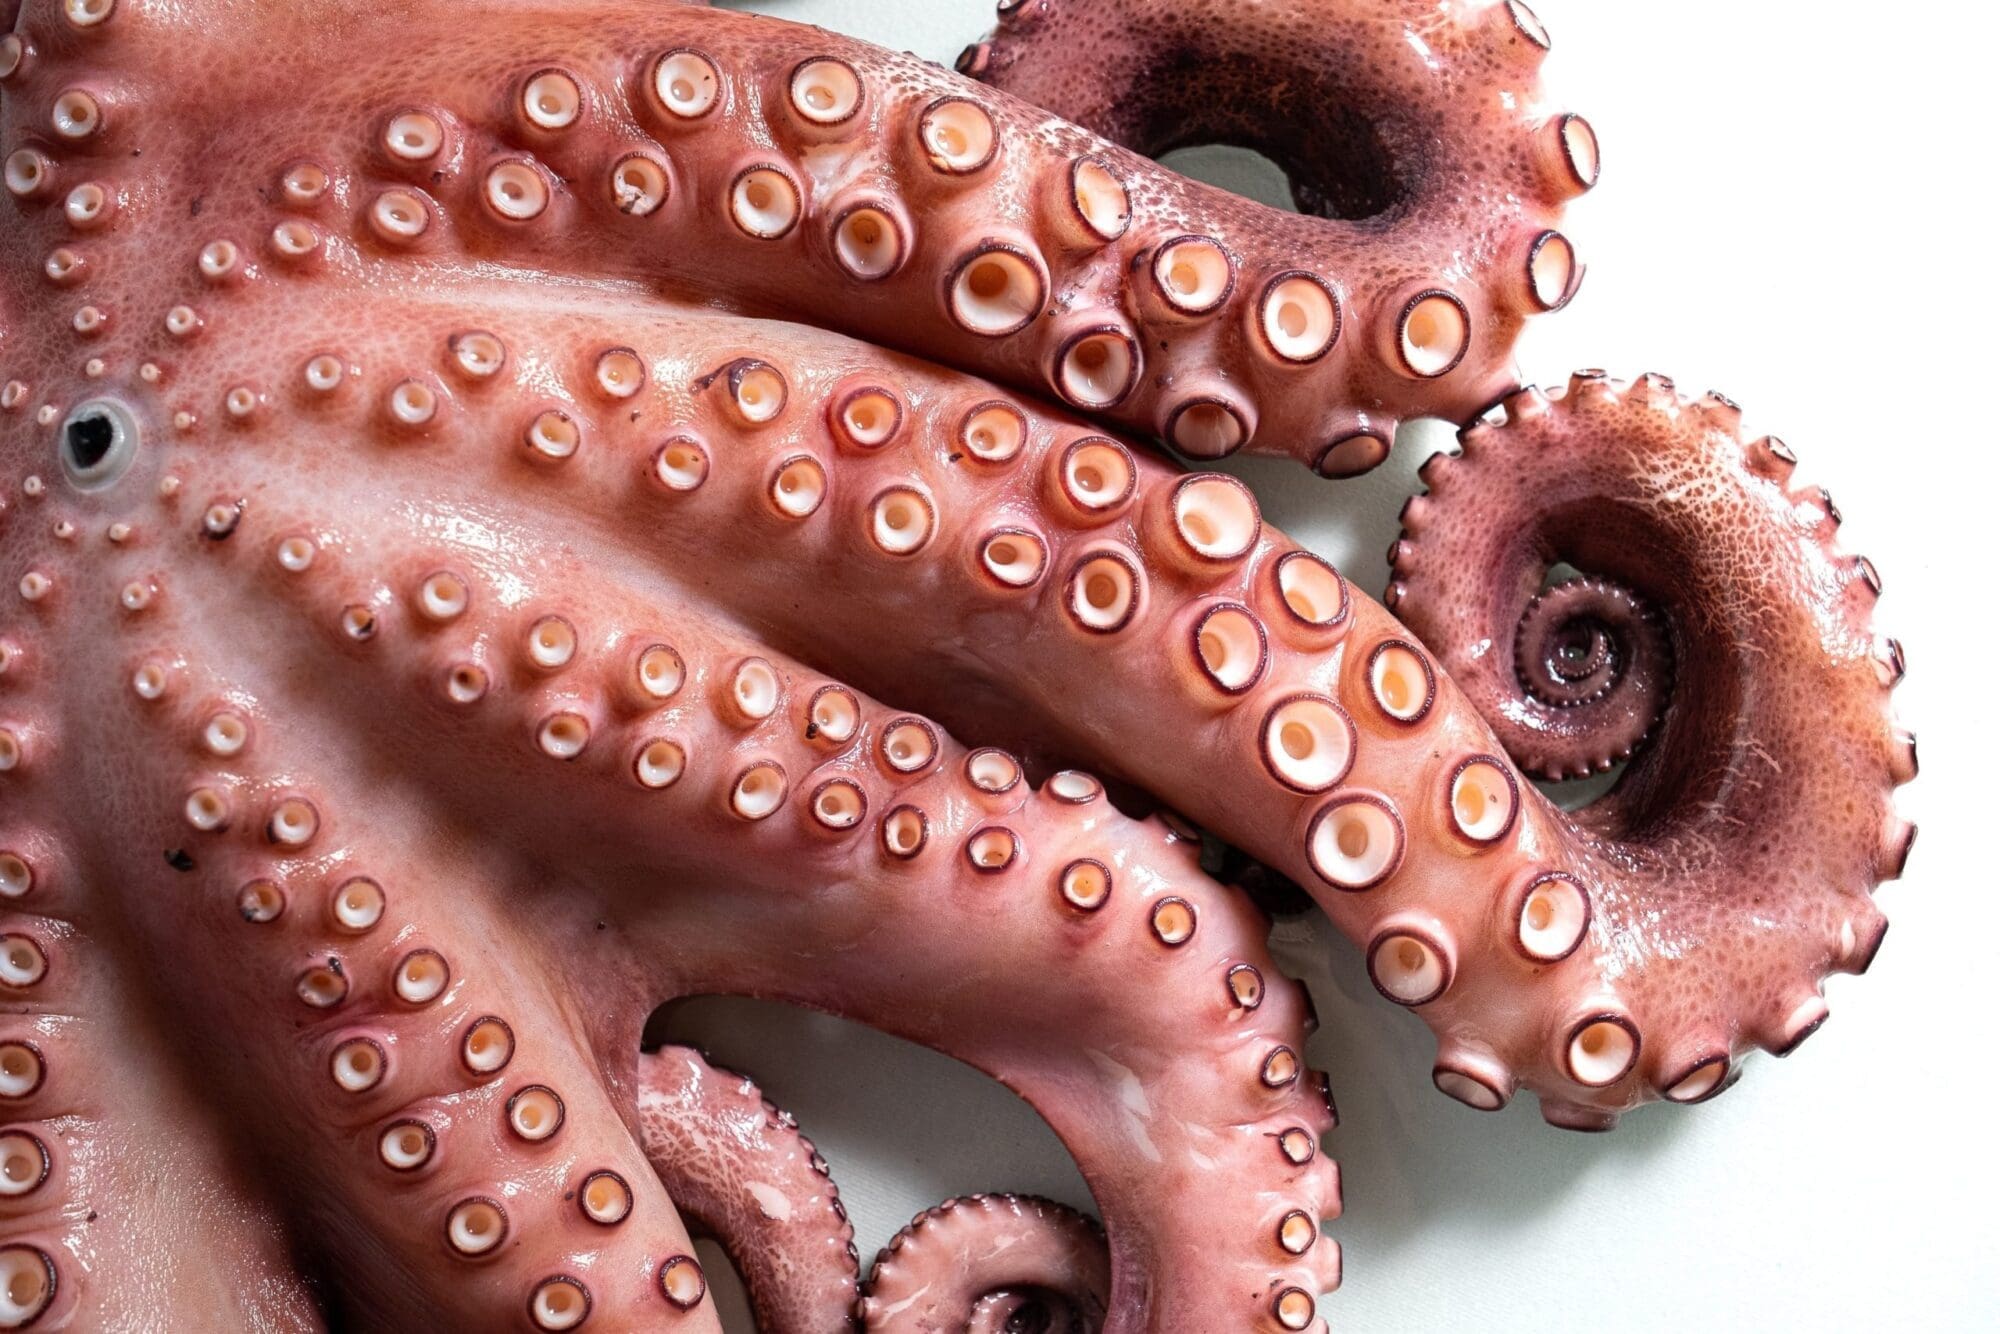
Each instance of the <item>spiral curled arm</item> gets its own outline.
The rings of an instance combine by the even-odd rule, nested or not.
[[[863,1329],[884,1334],[1090,1334],[1104,1323],[1110,1288],[1110,1264],[1103,1231],[1094,1221],[1052,1201],[1013,1195],[978,1195],[953,1199],[924,1212],[894,1237],[878,1258],[858,1311]]]
[[[1422,472],[1430,491],[1407,506],[1386,602],[1414,629],[1516,761],[1544,777],[1574,776],[1631,759],[1619,783],[1579,812],[1548,812],[1603,886],[1589,931],[1608,1015],[1639,1014],[1658,1088],[1671,1101],[1695,1101],[1719,1091],[1746,1045],[1787,1053],[1826,1018],[1821,975],[1867,968],[1887,926],[1869,896],[1876,882],[1900,875],[1915,830],[1897,815],[1890,793],[1916,774],[1915,742],[1894,724],[1888,695],[1905,670],[1902,648],[1870,625],[1880,583],[1873,564],[1837,546],[1838,511],[1822,489],[1793,484],[1794,455],[1777,438],[1745,439],[1737,406],[1716,394],[1689,401],[1658,375],[1624,385],[1585,371],[1554,395],[1526,389],[1462,434],[1462,454],[1434,457]],[[1472,1049],[1440,1079],[1493,1100]],[[1597,1051],[1640,1060],[1639,1044],[1615,1024],[1595,1029]],[[1555,1114],[1586,1128],[1604,1119],[1580,1100]],[[1584,575],[1542,587],[1562,565]]]

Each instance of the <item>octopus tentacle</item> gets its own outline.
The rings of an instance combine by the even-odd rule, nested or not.
[[[19,577],[27,594],[0,623],[0,1329],[143,1328],[212,1320],[248,1328],[307,1332],[325,1327],[312,1295],[292,1263],[285,1226],[270,1192],[251,1177],[239,1119],[214,1104],[204,1071],[173,1045],[175,1020],[163,1005],[197,963],[180,947],[167,952],[152,973],[122,968],[132,946],[128,917],[103,891],[122,881],[123,867],[103,854],[101,829],[123,829],[99,800],[79,803],[64,783],[67,769],[104,753],[64,703],[74,659],[61,627],[76,597],[66,565],[42,558]],[[159,843],[125,832],[165,891],[180,891],[195,868],[180,836]],[[0,542],[20,533],[19,506],[37,491],[11,488],[0,499]]]
[[[90,889],[108,870],[96,861],[49,779],[75,738],[56,710],[34,710],[34,726],[21,726],[23,707],[48,693],[58,668],[42,636],[16,632],[3,641],[7,695],[0,698],[0,737],[11,747],[5,801],[0,803],[0,1227],[0,1328],[135,1328],[208,1320],[275,1331],[323,1329],[313,1297],[292,1264],[282,1221],[270,1197],[249,1175],[233,1128],[206,1102],[204,1082],[173,1054],[146,980],[119,974],[120,924]]]
[[[691,1228],[721,1243],[744,1280],[759,1330],[772,1334],[817,1334],[846,1328],[857,1293],[858,1263],[851,1226],[825,1163],[791,1117],[769,1103],[749,1080],[714,1068],[693,1049],[671,1045],[641,1059],[636,1099],[641,1144]]]
[[[1594,577],[1566,579],[1534,595],[1521,612],[1512,647],[1517,689],[1504,705],[1482,700],[1482,710],[1516,761],[1542,778],[1557,779],[1604,771],[1630,757],[1656,724],[1672,685],[1673,654],[1665,629],[1651,603],[1620,584]]]
[[[808,325],[922,349],[1203,455],[1283,446],[1335,473],[1377,460],[1399,415],[1471,412],[1497,391],[1520,320],[1575,286],[1553,209],[1596,170],[1588,129],[1541,106],[1524,6],[1339,5],[1330,37],[1293,43],[1322,89],[1330,51],[1352,60],[1357,113],[1294,165],[1309,201],[1351,212],[1393,185],[1400,205],[1364,221],[1284,216],[1195,185],[1006,95],[818,31],[650,0],[317,6],[327,41],[303,41],[283,7],[35,0],[1,44],[7,222],[0,278],[0,546],[14,590],[0,634],[0,890],[21,901],[0,978],[92,1023],[148,987],[174,999],[184,1083],[129,1106],[171,1124],[177,1090],[257,1112],[190,1146],[212,1168],[240,1148],[293,1187],[268,1209],[252,1191],[211,1234],[299,1313],[275,1240],[234,1234],[279,1212],[307,1265],[331,1268],[362,1323],[715,1328],[714,1306],[669,1192],[634,1138],[642,1017],[656,1001],[726,992],[831,1010],[955,1055],[1022,1094],[1073,1152],[1106,1222],[1108,1329],[1308,1329],[1339,1270],[1326,1082],[1301,1063],[1310,1002],[1272,967],[1255,907],[1205,876],[1183,826],[1124,818],[1072,757],[1133,782],[1316,893],[1390,1001],[1419,1009],[1439,1032],[1438,1087],[1483,1108],[1531,1087],[1555,1122],[1596,1129],[1649,1097],[1695,1102],[1725,1086],[1750,1045],[1788,1050],[1823,1019],[1822,972],[1867,966],[1884,926],[1867,893],[1909,850],[1886,796],[1916,758],[1883,719],[1901,653],[1868,637],[1874,570],[1835,551],[1831,502],[1790,487],[1782,447],[1737,438],[1732,407],[1580,380],[1561,403],[1517,394],[1409,511],[1396,588],[1437,649],[1281,535],[1231,478],[1186,474],[1077,417]],[[126,1313],[85,1271],[149,1273],[132,1231],[7,1251],[6,1292]],[[1580,815],[1558,811],[1507,758],[1566,773],[1631,751],[1623,785]],[[157,1134],[114,1162],[94,1127],[49,1175],[115,1187],[162,1161]],[[1492,678],[1424,591],[1457,577],[1479,634],[1515,625],[1511,674]],[[1563,525],[1615,496],[1604,530],[1682,555],[1686,590]],[[1270,4],[1243,52],[1192,33],[1218,65],[1264,69],[1287,7]],[[1444,84],[1507,110],[1498,130],[1446,124]],[[32,1062],[0,1041],[0,1081],[71,1064],[65,1029]],[[1454,488],[1507,497],[1505,532],[1456,505]],[[0,1143],[0,1180],[38,1176],[26,1137]],[[133,1036],[107,1021],[77,1048],[112,1062]],[[61,814],[84,798],[97,818],[86,856]],[[1126,29],[1125,74],[1157,67],[1160,50]],[[1584,578],[1544,589],[1549,562],[1567,556]]]
[[[1091,428],[823,333],[635,314],[608,328],[544,302],[538,327],[579,347],[632,347],[657,384],[691,387],[676,446],[603,420],[604,444],[566,460],[561,493],[616,543],[630,509],[683,516],[628,547],[626,560],[782,569],[786,577],[732,584],[727,600],[770,637],[876,689],[929,707],[951,725],[991,720],[994,694],[1018,700],[1006,741],[1099,765],[1131,778],[1315,892],[1334,920],[1366,950],[1378,985],[1391,1000],[1421,1009],[1449,1038],[1438,1059],[1440,1085],[1490,1107],[1528,1084],[1556,1117],[1600,1123],[1636,1103],[1686,1089],[1683,1061],[1731,1061],[1750,1043],[1784,1047],[1802,1026],[1812,979],[1771,973],[1752,1018],[1682,1011],[1683,978],[1743,956],[1726,940],[1649,952],[1642,969],[1614,965],[1627,913],[1644,914],[1666,890],[1646,869],[1600,855],[1592,831],[1546,802],[1513,768],[1492,731],[1414,637],[1327,567],[1263,526],[1247,493],[1226,477],[1181,475]],[[1881,919],[1870,904],[1838,895],[1806,908],[1782,938],[1805,957],[1836,957],[1847,935],[1872,944]],[[694,441],[707,463],[692,491],[665,486],[633,499],[632,455],[661,459]],[[494,407],[493,434],[530,416],[534,395]],[[501,342],[533,336],[497,310],[490,323]],[[886,644],[873,628],[886,623],[904,633]],[[398,354],[405,365],[426,354],[415,342]],[[1754,713],[1737,721],[1762,728],[1778,720]],[[1790,595],[1810,616],[1809,588]],[[1788,643],[1787,657],[1823,649]]]
[[[1872,562],[1839,549],[1838,512],[1822,489],[1793,484],[1794,455],[1777,438],[1744,439],[1738,406],[1716,394],[1685,400],[1659,375],[1622,385],[1594,371],[1578,374],[1556,395],[1526,389],[1462,433],[1462,454],[1433,458],[1423,472],[1430,491],[1407,506],[1388,596],[1513,756],[1554,777],[1605,767],[1653,733],[1612,791],[1568,818],[1586,862],[1627,883],[1591,935],[1680,950],[1700,941],[1718,975],[1693,999],[1670,990],[1658,957],[1606,986],[1663,1039],[1653,1060],[1665,1096],[1683,1102],[1718,1091],[1730,1056],[1748,1042],[1785,1054],[1825,1019],[1821,974],[1866,969],[1887,927],[1868,891],[1901,873],[1914,830],[1896,815],[1891,790],[1916,775],[1915,743],[1893,725],[1889,694],[1904,672],[1902,649],[1870,626],[1881,584]],[[1559,562],[1588,575],[1536,592]]]
[[[1385,245],[1414,261],[1409,279],[1357,283],[1345,268],[1275,275],[1263,290],[1259,332],[1269,353],[1293,359],[1352,356],[1378,331],[1359,327],[1341,336],[1345,318],[1378,321],[1397,308],[1417,333],[1392,345],[1390,363],[1409,376],[1448,374],[1460,355],[1476,362],[1466,390],[1410,406],[1359,380],[1343,399],[1359,410],[1344,434],[1317,437],[1300,457],[1328,475],[1352,476],[1387,457],[1398,411],[1462,419],[1507,388],[1508,362],[1477,350],[1502,328],[1517,327],[1524,315],[1566,307],[1581,284],[1585,267],[1558,228],[1564,202],[1594,185],[1600,168],[1597,140],[1587,120],[1552,106],[1537,81],[1549,34],[1521,0],[1424,5],[1288,0],[1190,0],[1165,6],[1145,0],[1045,0],[1001,7],[998,30],[960,55],[959,70],[1150,158],[1190,144],[1227,143],[1262,151],[1285,171],[1300,210],[1369,236],[1372,255]],[[1313,286],[1334,278],[1344,295],[1330,308]],[[1165,438],[1193,457],[1227,450],[1192,447],[1169,429]],[[1466,116],[1467,106],[1505,107],[1504,115]]]
[[[410,513],[343,498],[275,497],[245,508],[220,551],[231,579],[275,611],[299,654],[324,664],[314,684],[369,736],[425,738],[403,758],[465,819],[510,830],[523,847],[562,850],[540,877],[595,891],[572,909],[618,931],[585,938],[625,962],[604,972],[596,1043],[623,1084],[648,999],[726,992],[806,1003],[944,1050],[1004,1081],[1037,1108],[1071,1151],[1103,1210],[1114,1254],[1110,1329],[1288,1328],[1339,1275],[1338,1247],[1315,1224],[1338,1211],[1337,1171],[1318,1146],[1333,1117],[1323,1078],[1302,1063],[1309,1004],[1268,959],[1261,914],[1199,873],[1195,847],[1156,822],[1134,823],[1112,811],[1097,782],[1073,773],[1033,788],[1016,759],[994,750],[966,751],[926,719],[888,709],[753,639],[630,555],[591,514],[585,471],[572,472],[575,520],[568,543],[551,543],[523,527],[497,555],[474,494],[483,468],[546,467],[517,454],[468,453],[476,437],[448,431],[414,465],[426,474],[424,509],[453,508],[469,522],[439,530]],[[404,338],[449,357],[452,331],[472,320],[517,349],[509,311],[456,305],[372,331],[371,363],[409,366]],[[214,469],[188,456],[187,487],[201,495],[228,481],[255,489],[255,464]],[[887,934],[926,942],[917,956],[884,970],[860,944]],[[637,434],[618,471],[650,488],[658,448]],[[520,389],[498,384],[467,411],[511,421]],[[1021,961],[1048,960],[1062,986],[1022,985]],[[346,425],[288,412],[302,440]],[[1155,1200],[1167,1180],[1185,1207],[1161,1212]],[[791,522],[774,500],[758,495],[765,522]],[[1310,1236],[1287,1245],[1296,1216],[1315,1221]],[[327,329],[351,326],[330,306]]]
[[[213,564],[159,579],[139,616],[108,601],[88,614],[106,618],[101,643],[117,647],[97,669],[120,693],[64,719],[81,744],[102,755],[136,734],[153,741],[105,796],[100,818],[130,834],[107,857],[104,873],[143,890],[122,899],[139,939],[154,957],[176,961],[176,1016],[236,1037],[195,1053],[206,1079],[237,1106],[257,1109],[237,1135],[292,1185],[286,1205],[303,1250],[340,1267],[344,1291],[381,1323],[442,1320],[487,1328],[572,1329],[596,1313],[604,1321],[679,1319],[679,1328],[716,1329],[687,1237],[613,1105],[571,1000],[545,964],[561,915],[545,911],[531,928],[505,918],[476,882],[511,875],[477,827],[443,828],[411,792],[385,801],[372,747],[306,739],[288,723],[312,707],[312,687],[278,672],[249,671],[231,645],[243,624],[193,614],[231,601],[202,589],[256,559],[231,543],[251,536],[247,504],[219,500],[181,515],[178,487],[163,487],[163,525],[216,554]],[[606,1171],[626,1186],[625,1211],[601,1220],[577,1202],[585,1180]],[[350,608],[343,634],[363,628],[369,618]]]
[[[1093,1219],[1053,1202],[1033,1197],[985,1194],[949,1200],[921,1214],[892,1239],[877,1258],[858,1311],[863,1329],[890,1334],[1006,1334],[1010,1331],[1037,1330],[1053,1334],[1084,1334],[1101,1328],[1110,1286],[1104,1235]]]
[[[1344,28],[1356,70],[1381,71],[1349,103],[1379,138],[1403,200],[1382,218],[1356,222],[1285,214],[1189,181],[1000,92],[831,33],[700,7],[604,0],[551,7],[544,23],[511,2],[492,25],[469,3],[447,15],[339,7],[353,41],[370,29],[411,57],[357,65],[325,44],[260,43],[261,9],[231,19],[263,59],[220,67],[199,91],[139,73],[169,67],[187,33],[169,12],[115,13],[88,41],[115,73],[84,81],[105,106],[100,130],[68,143],[26,126],[16,139],[48,166],[24,194],[39,231],[51,231],[66,194],[88,181],[133,180],[166,160],[119,158],[153,121],[179,121],[190,97],[241,109],[201,150],[205,162],[257,162],[211,182],[209,203],[230,209],[229,255],[303,273],[398,255],[416,263],[495,258],[665,286],[689,296],[842,329],[1049,393],[1203,457],[1245,449],[1287,453],[1338,474],[1373,466],[1403,415],[1467,416],[1514,383],[1510,351],[1526,316],[1566,299],[1574,279],[1550,272],[1569,245],[1550,241],[1562,201],[1579,188],[1522,36],[1494,10],[1397,3],[1383,22],[1361,12]],[[16,76],[26,103],[58,97],[73,65],[43,58]],[[1448,106],[1520,106],[1490,132]],[[335,116],[347,127],[328,154],[324,127]]]

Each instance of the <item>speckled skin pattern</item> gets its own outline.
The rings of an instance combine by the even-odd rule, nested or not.
[[[1365,220],[1294,217],[1193,184],[1005,94],[814,28],[648,0],[413,5],[0,1],[0,809],[0,1328],[243,1328],[716,1329],[690,1226],[734,1250],[767,1328],[1305,1330],[1340,1273],[1327,1080],[1302,1064],[1312,1002],[1271,963],[1262,912],[1203,873],[1198,825],[1304,887],[1363,950],[1378,988],[1438,1031],[1438,1087],[1480,1108],[1529,1088],[1556,1124],[1600,1129],[1641,1101],[1712,1096],[1753,1046],[1788,1051],[1824,1017],[1821,974],[1866,967],[1884,927],[1868,896],[1909,848],[1889,794],[1916,766],[1887,709],[1901,651],[1869,635],[1873,567],[1835,553],[1831,502],[1788,488],[1784,447],[1739,439],[1730,404],[1584,376],[1553,397],[1509,389],[1519,320],[1575,290],[1553,209],[1595,175],[1595,143],[1534,90],[1541,30],[1520,6],[1373,3],[1211,8],[1247,72],[1296,13],[1318,13],[1348,121],[1379,126],[1394,202]],[[1104,1224],[1003,1195],[960,1200],[914,1223],[864,1284],[824,1164],[753,1088],[678,1048],[642,1055],[642,1026],[660,1003],[709,993],[771,997],[843,1015],[953,1054],[1027,1098],[1077,1159]],[[1479,417],[1409,511],[1388,612],[1260,520],[1248,490],[1107,431],[1163,434],[1189,452],[1276,448],[1336,474],[1373,465],[1398,416]],[[1368,184],[1309,134],[1291,162],[1306,201],[1353,213]],[[1635,751],[1611,797],[1566,814],[1521,774],[1597,769]],[[1100,6],[1126,45],[1091,52],[1107,88],[1156,61],[1124,3]],[[1010,80],[1032,69],[1006,28],[967,64]],[[1034,3],[1013,18],[1023,42],[1058,34],[1068,7]],[[1177,134],[1162,104],[1120,134],[1149,149]],[[1541,590],[1559,561],[1593,578]]]

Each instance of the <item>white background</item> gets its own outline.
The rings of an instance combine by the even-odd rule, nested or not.
[[[1609,1137],[1547,1129],[1527,1096],[1497,1117],[1465,1111],[1430,1088],[1431,1039],[1420,1021],[1377,1000],[1353,956],[1317,916],[1280,928],[1283,956],[1307,977],[1326,1023],[1309,1055],[1333,1074],[1345,1124],[1329,1141],[1345,1170],[1347,1285],[1321,1307],[1338,1331],[2000,1328],[2000,1228],[1996,1228],[1994,954],[2000,950],[2000,883],[1988,854],[2000,825],[2000,729],[1996,729],[1994,502],[1996,291],[1987,270],[1994,239],[1996,28],[1985,0],[1864,5],[1834,0],[1534,0],[1556,41],[1545,77],[1557,96],[1592,119],[1605,149],[1604,179],[1565,224],[1591,271],[1574,307],[1535,323],[1520,352],[1526,377],[1553,384],[1580,365],[1670,373],[1688,390],[1716,387],[1745,404],[1753,428],[1781,432],[1846,511],[1846,545],[1874,557],[1887,582],[1878,622],[1904,639],[1912,667],[1897,704],[1923,743],[1923,777],[1899,801],[1924,829],[1905,879],[1880,893],[1894,926],[1869,977],[1831,979],[1832,1022],[1787,1062],[1760,1059],[1738,1087],[1707,1107],[1642,1109]],[[700,1002],[675,1028],[754,1076],[819,1142],[845,1191],[865,1258],[917,1210],[953,1193],[1016,1188],[1089,1203],[1064,1153],[1025,1104],[957,1063],[841,1023],[742,1002]],[[1391,463],[1364,483],[1322,484],[1288,464],[1245,464],[1271,518],[1378,592],[1396,514],[1422,456],[1450,439],[1435,426],[1406,432]],[[727,0],[731,5],[817,23],[946,63],[992,23],[990,0]],[[1282,193],[1274,175],[1230,176],[1231,162],[1198,154],[1175,164],[1234,187]]]

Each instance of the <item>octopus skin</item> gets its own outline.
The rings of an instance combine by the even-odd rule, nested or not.
[[[1875,569],[1838,549],[1831,500],[1793,485],[1783,444],[1743,438],[1729,402],[1585,373],[1551,394],[1515,387],[1510,346],[1524,316],[1576,289],[1555,208],[1595,176],[1595,140],[1534,85],[1544,34],[1522,5],[1206,4],[1172,43],[1236,71],[1196,96],[1241,104],[1277,49],[1345,89],[1385,174],[1343,178],[1348,129],[1299,149],[1300,218],[1181,180],[1138,155],[1215,124],[1116,121],[1034,74],[1088,52],[1121,88],[1164,58],[1130,3],[1098,4],[1106,45],[1059,42],[1072,6],[1030,0],[965,65],[1045,107],[825,32],[683,4],[220,5],[41,0],[0,9],[0,131],[7,191],[0,241],[0,929],[0,1328],[155,1328],[192,1309],[233,1328],[717,1328],[691,1232],[720,1235],[769,1328],[1309,1329],[1340,1271],[1328,1082],[1303,1064],[1312,1003],[1269,959],[1261,910],[1204,873],[1192,821],[1308,891],[1367,956],[1378,989],[1437,1030],[1439,1089],[1484,1109],[1528,1088],[1557,1125],[1601,1130],[1639,1102],[1713,1097],[1754,1047],[1787,1052],[1824,1020],[1823,974],[1865,969],[1886,927],[1869,895],[1909,853],[1890,793],[1916,766],[1887,704],[1903,655],[1870,629]],[[641,1052],[644,1018],[665,1000],[715,993],[776,998],[844,1015],[966,1060],[1027,1098],[1079,1162],[1104,1226],[1018,1196],[957,1200],[914,1223],[864,1283],[825,1165],[752,1087],[679,1048]],[[1407,512],[1387,608],[1264,523],[1241,483],[1182,469],[1131,436],[1157,435],[1189,457],[1277,449],[1333,474],[1370,467],[1411,414],[1471,422]],[[1527,780],[1625,762],[1609,797],[1565,813]],[[1125,815],[1136,791],[1180,814]]]
[[[681,1214],[700,1232],[724,1244],[752,1299],[758,1328],[774,1330],[839,1329],[845,1325],[857,1299],[858,1258],[847,1217],[825,1161],[790,1116],[772,1105],[749,1079],[715,1068],[696,1050],[669,1045],[641,1058],[636,1103],[641,1143]]]

